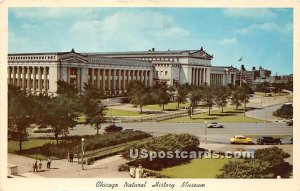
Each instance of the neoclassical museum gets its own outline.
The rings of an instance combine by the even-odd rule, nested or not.
[[[186,83],[198,86],[205,84],[213,86],[226,86],[230,84],[235,85],[236,71],[231,66],[211,66],[211,61],[214,57],[201,48],[198,50],[177,50],[157,51],[153,48],[147,51],[113,52],[103,52],[77,53],[73,49],[69,52],[35,53],[21,53],[8,55],[8,83],[12,85],[19,86],[27,91],[34,93],[41,93],[54,94],[57,89],[57,81],[62,80],[74,85],[80,92],[84,91],[84,83],[94,85],[100,89],[107,95],[123,95],[126,91],[129,82],[133,80],[140,80],[147,86],[151,86],[157,82],[164,82],[170,85],[182,84]]]

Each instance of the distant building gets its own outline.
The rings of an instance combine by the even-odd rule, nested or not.
[[[271,77],[271,70],[267,70],[261,67],[258,68],[260,69],[256,69],[256,67],[252,67],[252,70],[247,71],[243,64],[242,66],[241,64],[241,68],[236,74],[236,84],[240,84],[241,80],[243,82],[241,83],[246,83],[252,86],[261,83],[268,81],[266,82],[273,82],[273,80]]]

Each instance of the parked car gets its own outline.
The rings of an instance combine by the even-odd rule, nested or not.
[[[32,131],[34,133],[49,133],[53,132],[53,128],[52,127],[48,127],[44,128],[35,127]]]
[[[253,139],[251,137],[247,137],[242,135],[237,135],[231,138],[230,139],[230,143],[233,144],[253,144]]]
[[[258,138],[256,142],[258,142],[256,143],[260,145],[273,144],[281,144],[281,142],[280,138],[266,137],[260,137],[262,138]]]
[[[221,123],[216,122],[212,122],[208,124],[207,127],[208,128],[224,128],[223,124]]]

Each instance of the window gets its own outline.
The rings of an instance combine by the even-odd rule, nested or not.
[[[165,72],[165,76],[167,76],[168,72],[166,70]]]
[[[156,76],[158,76],[158,71],[156,71]]]

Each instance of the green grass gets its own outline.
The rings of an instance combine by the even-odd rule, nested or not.
[[[168,104],[167,104],[163,107],[165,107],[165,110],[177,110],[177,104],[176,102],[172,102]],[[157,104],[153,105],[148,105],[144,106],[145,109],[158,110],[162,110],[162,106],[160,106]],[[180,103],[179,108],[181,108],[189,107],[190,104],[188,103],[184,103],[186,104],[181,104]]]
[[[45,144],[46,143],[53,143],[57,142],[55,140],[47,139],[30,139],[27,141],[23,142],[22,147],[23,150],[41,146]],[[19,151],[19,142],[17,141],[8,141],[8,152],[10,153],[14,153],[15,151]]]
[[[224,108],[224,113],[220,112],[222,111],[220,110],[211,111],[211,115],[208,115],[208,112],[194,115],[193,114],[192,119],[191,121],[189,116],[188,116],[171,119],[163,121],[161,122],[172,122],[176,123],[181,122],[193,122],[202,123],[206,121],[209,122],[215,121],[223,123],[257,123],[264,122],[264,120],[261,120],[244,116],[243,111],[237,110],[239,111],[232,109],[228,108]]]
[[[190,163],[164,169],[158,173],[173,178],[215,178],[220,169],[224,166],[224,164],[228,162],[231,159],[206,159],[202,158],[204,159],[193,159]]]
[[[106,116],[137,116],[146,115],[144,114],[140,114],[139,112],[135,111],[119,110],[121,109],[108,108],[106,112]]]

